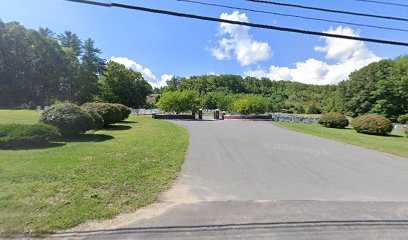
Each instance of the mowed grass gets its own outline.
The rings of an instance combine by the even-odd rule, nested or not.
[[[157,198],[158,194],[168,188],[171,180],[175,178],[181,167],[188,144],[188,137],[185,129],[167,121],[155,120],[150,117],[139,117],[132,114],[128,121],[115,125],[111,128],[91,133],[76,139],[64,139],[53,147],[41,149],[19,150],[0,150],[0,239],[2,233],[8,235],[23,233],[30,236],[36,236],[75,226],[88,220],[112,218],[119,213],[129,212],[152,203]],[[0,122],[36,122],[39,113],[28,111],[12,111],[2,110],[0,114]]]
[[[293,123],[287,122],[274,122],[274,124],[280,127],[292,130],[299,132],[317,136],[325,138],[332,140],[346,143],[367,148],[402,156],[408,157],[408,138],[406,138],[403,131],[394,131],[388,136],[379,136],[363,134],[358,133],[350,127],[343,129],[325,128],[320,125],[316,124]]]

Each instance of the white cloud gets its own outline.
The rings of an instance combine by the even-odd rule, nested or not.
[[[241,66],[246,66],[254,64],[258,62],[268,60],[272,56],[272,52],[270,47],[267,42],[260,42],[253,39],[249,32],[249,27],[246,26],[236,25],[225,23],[220,23],[218,35],[229,35],[229,38],[223,38],[217,42],[219,46],[209,49],[214,57],[219,60],[231,59],[232,54],[237,60]],[[248,18],[245,13],[239,13],[239,11],[235,11],[230,14],[226,13],[222,13],[220,17],[222,19],[245,22],[248,22]]]
[[[246,75],[260,78],[261,77],[267,77],[274,80],[288,80],[312,84],[318,84],[322,85],[327,84],[335,84],[347,78],[350,73],[371,63],[381,60],[381,58],[375,55],[372,51],[367,48],[363,42],[359,41],[322,37],[325,42],[324,46],[318,46],[314,48],[315,51],[324,53],[326,59],[335,60],[335,64],[329,64],[329,63],[311,58],[303,62],[299,62],[295,63],[295,68],[281,67],[272,65],[268,70],[258,69],[245,72]],[[335,29],[331,28],[325,33],[339,34],[353,36],[359,36],[359,33],[350,28],[340,26]]]
[[[141,65],[132,60],[129,59],[125,57],[111,57],[111,59],[110,60],[121,64],[128,68],[141,73],[144,79],[149,82],[149,84],[153,86],[154,87],[162,87],[166,85],[166,81],[172,78],[173,77],[172,75],[164,74],[162,75],[160,80],[159,81],[149,68],[145,68]]]

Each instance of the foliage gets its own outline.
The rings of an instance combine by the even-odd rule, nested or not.
[[[385,135],[391,132],[393,128],[391,121],[386,118],[376,114],[367,114],[369,115],[364,115],[357,117],[352,121],[352,125],[355,130],[360,133],[372,134],[377,135]]]
[[[103,103],[89,102],[91,103],[86,103],[81,106],[84,109],[88,111],[92,111],[97,113],[103,118],[104,124],[105,126],[116,123],[121,121],[123,117],[121,111],[118,107],[113,104],[107,103]]]
[[[233,100],[231,95],[225,92],[208,92],[202,96],[202,100],[201,107],[205,109],[218,109],[222,111],[227,111],[231,106],[232,100]]]
[[[405,133],[407,136],[408,138],[408,127],[407,127],[404,132],[405,132]]]
[[[46,124],[39,123],[35,124],[16,124],[0,124],[0,148],[28,148],[46,145],[56,138],[61,135],[59,131],[56,127]]]
[[[329,113],[323,114],[320,118],[318,123],[326,127],[331,128],[344,128],[348,126],[349,124],[349,122],[345,115],[335,112],[331,112]]]
[[[186,90],[184,91],[178,91],[166,92],[162,94],[159,101],[157,105],[160,109],[166,112],[170,112],[173,111],[177,113],[181,113],[189,111],[195,112],[199,109],[200,105],[200,97],[198,91],[192,90]]]
[[[408,124],[408,114],[405,114],[398,117],[398,122],[402,124]]]
[[[40,122],[52,125],[58,128],[63,135],[77,135],[85,132],[94,128],[95,123],[91,115],[87,112],[82,109],[78,106],[74,104],[65,102],[53,105],[48,109],[42,112],[40,118]]]
[[[355,116],[368,113],[375,113],[386,116],[391,119],[396,120],[399,115],[405,114],[408,108],[408,57],[402,57],[395,60],[383,60],[378,62],[372,63],[365,67],[351,74],[348,80],[344,81],[339,84],[339,95],[342,111],[346,112],[348,115]]]
[[[118,103],[123,104],[127,106],[135,108],[139,108],[144,106],[146,102],[146,96],[152,93],[152,88],[146,80],[144,80],[140,72],[136,72],[130,69],[128,69],[123,65],[112,61],[108,62],[106,69],[99,80],[101,92],[100,94],[100,98],[103,102]]]
[[[98,93],[99,89],[97,84],[98,80],[98,74],[104,65],[104,61],[97,56],[101,51],[93,46],[93,42],[90,38],[83,44],[76,34],[71,32],[65,32],[57,37],[51,30],[43,28],[37,31],[32,29],[28,29],[16,22],[4,23],[0,21],[0,107],[14,107],[32,105],[46,105],[57,100],[67,100],[80,103],[93,99]]]
[[[246,115],[251,114],[262,114],[266,112],[267,110],[267,105],[264,98],[258,95],[244,95],[244,96],[237,98],[232,104],[232,108],[231,110],[232,112]]]
[[[124,120],[128,118],[131,113],[132,112],[130,108],[122,104],[112,104],[117,107],[121,112],[122,117],[121,120]]]
[[[104,125],[105,125],[104,120],[100,114],[95,111],[94,111],[87,109],[83,109],[86,111],[90,114],[94,121],[94,128],[92,129],[97,130],[98,130],[102,129]]]
[[[308,111],[307,109],[307,114],[320,114],[321,112],[321,111],[317,106],[313,104],[314,105],[309,106]]]

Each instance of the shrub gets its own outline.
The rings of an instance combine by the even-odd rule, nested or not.
[[[408,127],[407,127],[404,132],[405,132],[405,133],[407,136],[408,138]]]
[[[393,127],[390,120],[379,115],[375,114],[370,114],[366,115],[363,115],[356,118],[352,121],[352,125],[355,130],[360,133],[372,134],[377,135],[385,135],[391,132],[393,128]]]
[[[318,123],[326,127],[331,128],[344,128],[348,126],[349,124],[349,122],[345,115],[335,112],[331,112],[329,113],[323,114],[320,118]]]
[[[48,109],[41,113],[40,122],[53,125],[58,128],[63,135],[75,135],[83,133],[94,128],[95,123],[91,115],[87,112],[76,105],[71,103],[61,103],[53,105]]]
[[[398,117],[398,122],[402,124],[408,124],[408,114],[405,114]]]
[[[296,113],[299,114],[304,114],[305,112],[305,110],[303,106],[302,105],[298,105],[296,108]]]
[[[91,115],[94,121],[94,128],[92,129],[97,130],[99,130],[103,128],[104,124],[104,120],[100,114],[94,111],[89,111],[85,109],[83,110],[85,110]]]
[[[198,91],[194,90],[186,90],[182,91],[176,90],[178,91],[172,91],[166,92],[162,94],[159,101],[156,105],[162,110],[166,112],[170,112],[175,111],[177,114],[189,111],[195,112],[199,109],[201,100],[200,101],[200,96]]]
[[[122,120],[122,114],[119,108],[114,105],[115,104],[105,103],[96,103],[92,102],[90,103],[86,103],[81,107],[84,109],[88,111],[93,111],[99,114],[103,118],[105,126],[119,122]]]
[[[49,143],[56,138],[61,135],[58,129],[51,125],[40,123],[30,125],[20,124],[0,124],[0,148],[10,148],[27,147],[31,147],[45,145]]]
[[[120,120],[124,120],[128,118],[131,113],[131,109],[128,107],[122,104],[112,104],[115,106],[120,110],[122,115],[122,119]]]
[[[308,114],[320,114],[321,112],[321,111],[317,106],[313,105],[309,106],[309,107],[307,111]]]
[[[262,96],[254,95],[245,95],[235,100],[232,104],[232,110],[233,112],[246,115],[251,114],[262,114],[266,112],[267,110],[267,105],[265,100]]]

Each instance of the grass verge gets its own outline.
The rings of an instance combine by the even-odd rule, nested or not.
[[[72,227],[89,220],[111,218],[120,213],[133,211],[151,203],[157,198],[158,194],[168,188],[171,180],[175,178],[181,167],[188,144],[188,137],[185,129],[172,123],[165,121],[155,120],[149,117],[140,117],[132,115],[128,120],[106,129],[75,138],[64,139],[49,148],[23,150],[0,150],[0,239],[2,233],[8,235],[19,234],[23,233],[29,236],[37,236]],[[0,115],[0,122],[20,122],[31,123],[36,121],[38,113],[31,111],[13,111],[1,110]]]
[[[379,136],[363,134],[358,133],[349,127],[345,129],[340,129],[326,128],[316,124],[293,123],[287,122],[274,122],[274,124],[280,127],[328,139],[341,142],[363,147],[376,150],[406,157],[408,157],[408,138],[406,138],[403,131],[393,131],[391,135],[387,136]]]

